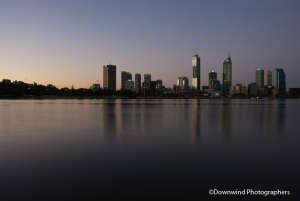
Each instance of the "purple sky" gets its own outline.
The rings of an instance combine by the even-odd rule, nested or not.
[[[233,62],[233,83],[246,83],[254,81],[255,69],[259,66],[263,66],[266,70],[278,67],[285,68],[288,87],[300,87],[300,26],[300,1],[296,0],[194,0],[109,0],[105,1],[97,0],[70,0],[66,1],[60,0],[25,0],[0,0],[0,79],[5,78],[21,80],[28,82],[51,83],[61,87],[66,86],[87,87],[97,80],[102,83],[102,64],[112,63],[118,65],[118,87],[120,83],[120,70],[126,70],[135,73],[151,73],[154,79],[162,79],[167,86],[174,84],[178,76],[192,76],[191,58],[193,54],[199,54],[202,60],[201,71],[201,85],[207,85],[208,70],[217,70],[219,78],[221,78],[223,60],[230,52]]]

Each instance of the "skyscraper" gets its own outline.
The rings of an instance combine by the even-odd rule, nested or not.
[[[224,95],[229,95],[230,93],[231,88],[232,84],[232,61],[230,56],[226,58],[223,63],[223,91]]]
[[[198,90],[200,90],[200,74],[201,70],[200,68],[201,64],[200,61],[200,57],[198,55],[194,55],[193,57],[192,55],[192,65],[193,71],[192,84],[192,88]]]
[[[144,88],[149,90],[151,86],[151,74],[144,74]]]
[[[116,89],[116,65],[112,65],[111,64],[107,65],[103,65],[103,88],[106,89],[115,91]]]
[[[210,71],[208,75],[209,75],[209,88],[212,89],[213,87],[214,82],[217,81],[217,71],[216,73],[213,69],[212,71]]]
[[[128,72],[124,71],[122,71],[121,74],[121,88],[122,90],[126,89],[127,81],[133,80],[132,79],[132,74]]]
[[[187,90],[189,85],[188,78],[186,77],[178,77],[177,82],[177,87],[181,90]]]
[[[134,91],[134,81],[132,80],[127,80],[125,86],[125,88],[123,89],[127,90]]]
[[[140,92],[141,90],[141,74],[137,73],[135,75],[135,88],[136,92]]]
[[[156,89],[158,90],[162,90],[163,88],[163,84],[162,80],[158,79],[160,80],[156,80]]]
[[[285,95],[286,93],[286,80],[285,73],[283,69],[278,69],[278,68],[274,70],[272,76],[273,85],[276,90],[277,90],[279,96],[280,95]]]
[[[260,87],[260,89],[264,87],[264,72],[263,68],[257,68],[256,71],[256,83],[258,87],[259,89]]]
[[[272,71],[268,70],[269,71],[265,71],[265,76],[264,81],[265,79],[265,85],[268,86],[272,86]]]

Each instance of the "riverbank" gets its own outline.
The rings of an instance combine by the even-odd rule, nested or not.
[[[279,98],[263,97],[222,97],[214,98],[206,96],[135,96],[131,97],[123,96],[55,96],[51,95],[35,96],[11,96],[7,95],[9,96],[0,96],[0,100],[33,100],[54,99],[213,99],[211,100],[220,99],[227,99],[225,100],[232,99],[242,99],[261,100],[265,100],[284,99],[299,99],[299,97],[283,97]]]

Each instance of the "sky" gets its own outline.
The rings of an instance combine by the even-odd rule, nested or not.
[[[233,64],[233,83],[246,84],[255,81],[255,71],[257,67],[262,67],[266,70],[272,70],[276,68],[283,68],[286,73],[288,87],[300,87],[300,23],[300,1],[296,0],[126,0],[21,0],[0,0],[0,79],[6,78],[14,80],[21,80],[30,83],[34,81],[44,84],[53,84],[59,87],[87,87],[96,82],[102,83],[102,65],[111,63],[117,65],[117,86],[120,87],[120,72],[124,70],[133,73],[152,73],[152,79],[162,79],[165,85],[169,87],[176,83],[177,77],[182,76],[192,77],[192,69],[191,56],[198,53],[201,58],[201,85],[207,85],[208,72],[215,69],[218,73],[218,80],[222,78],[222,62],[229,54],[232,58]]]

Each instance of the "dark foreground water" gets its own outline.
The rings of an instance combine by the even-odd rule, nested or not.
[[[72,200],[76,199],[89,200],[94,197],[100,200],[118,199],[123,200],[165,199],[200,200],[204,197],[212,199],[216,197],[208,196],[208,190],[215,188],[222,190],[250,188],[261,190],[290,190],[294,199],[299,192],[300,172],[300,100],[272,101],[227,100],[111,100],[1,100],[0,104],[0,200]]]

